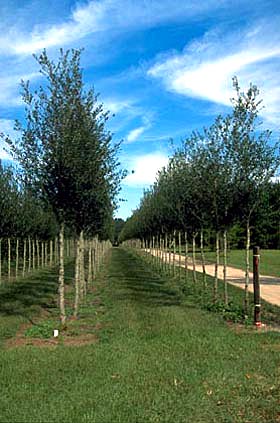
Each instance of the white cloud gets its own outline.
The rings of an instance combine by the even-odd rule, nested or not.
[[[233,95],[232,82],[232,76],[237,75],[242,88],[248,86],[251,81],[261,89],[261,96],[266,107],[262,112],[264,117],[272,122],[280,124],[280,75],[279,71],[280,63],[280,37],[279,32],[266,34],[264,38],[260,38],[260,31],[257,27],[256,30],[244,35],[243,42],[235,38],[241,35],[232,34],[224,36],[225,41],[222,45],[220,41],[216,36],[206,37],[189,45],[182,54],[173,54],[158,61],[148,71],[149,76],[162,79],[167,89],[186,96],[204,99],[230,106],[230,99]]]
[[[40,76],[40,72],[34,72],[27,74],[19,74],[8,76],[0,76],[0,105],[15,107],[23,105],[22,104],[21,96],[19,94],[19,87],[21,80],[27,81],[28,80],[33,80],[39,76]]]
[[[141,127],[136,128],[130,131],[128,135],[127,134],[126,142],[129,143],[133,142],[138,139],[141,134],[146,130],[146,128],[145,126],[141,126]]]
[[[30,32],[20,33],[18,28],[12,27],[8,33],[0,38],[0,49],[7,54],[28,54],[36,52],[46,48],[65,45],[81,39],[91,34],[103,33],[108,30],[119,31],[143,27],[150,27],[162,22],[182,19],[182,17],[192,17],[211,9],[212,13],[217,8],[229,2],[229,0],[203,0],[199,2],[195,0],[190,0],[186,2],[174,4],[173,0],[138,0],[137,2],[133,0],[93,0],[83,5],[78,4],[65,21],[65,22],[55,25],[48,26],[44,25],[37,25],[32,28]]]
[[[129,175],[124,179],[123,184],[127,186],[134,187],[145,187],[149,186],[154,183],[158,172],[163,167],[167,165],[168,161],[168,156],[161,152],[152,152],[152,153],[130,157],[128,160],[128,165]]]

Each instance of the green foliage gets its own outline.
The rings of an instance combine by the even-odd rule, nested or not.
[[[168,165],[159,172],[156,182],[149,190],[145,192],[139,207],[128,221],[121,234],[121,239],[136,238],[151,238],[153,234],[172,233],[175,229],[183,231],[193,235],[199,231],[206,229],[214,231],[227,230],[236,225],[240,226],[258,224],[260,228],[269,226],[268,219],[272,219],[276,222],[279,217],[279,201],[274,197],[278,187],[272,183],[272,178],[276,173],[279,166],[279,143],[272,145],[270,139],[271,131],[262,131],[258,117],[261,101],[258,100],[258,88],[251,84],[246,92],[241,92],[237,78],[233,78],[235,97],[232,101],[233,106],[231,114],[224,116],[218,116],[212,125],[201,133],[197,132],[192,133],[176,151],[170,159]],[[274,205],[268,218],[267,213],[271,200]],[[260,230],[255,239],[261,239]]]
[[[52,320],[46,320],[42,322],[32,326],[25,331],[25,335],[26,337],[39,338],[52,338],[53,336],[53,332],[57,327],[57,322],[56,322]]]

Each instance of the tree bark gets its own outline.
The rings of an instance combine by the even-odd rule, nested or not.
[[[34,271],[36,266],[35,263],[35,242],[33,238],[32,241],[32,268]]]
[[[186,283],[188,279],[188,245],[187,232],[185,232],[185,279]]]
[[[194,233],[193,234],[193,238],[192,243],[193,249],[192,254],[193,270],[193,281],[196,285],[197,280],[196,275],[196,235],[198,234]]]
[[[201,258],[203,274],[203,284],[204,290],[206,290],[207,284],[206,271],[205,266],[205,262],[204,245],[204,241],[203,230],[201,230],[200,237],[200,242]]]
[[[31,246],[31,239],[32,238],[28,237],[28,271],[30,274],[31,270],[32,259]]]
[[[2,240],[0,237],[0,285],[2,282]]]
[[[19,260],[19,241],[17,237],[16,242],[16,262],[15,277],[17,280],[18,276]]]
[[[80,262],[79,260],[80,266],[80,297],[83,298],[86,292],[85,281],[84,261],[84,240],[83,231],[81,231],[80,234]]]
[[[53,265],[53,240],[50,240],[50,258],[49,263],[51,268]]]
[[[224,254],[223,272],[224,280],[224,299],[225,305],[228,305],[228,293],[227,274],[227,230],[225,229],[223,234]]]
[[[216,234],[216,254],[215,271],[214,289],[214,302],[217,302],[218,290],[218,279],[219,261],[219,231],[217,231]]]
[[[39,270],[41,262],[40,259],[40,248],[39,241],[40,240],[36,239],[36,243],[37,257],[37,267]]]
[[[244,306],[244,310],[245,318],[249,317],[248,316],[249,296],[249,289],[248,291],[249,285],[249,280],[250,256],[249,258],[250,252],[250,228],[249,221],[247,221],[246,228],[246,262],[245,279]]]
[[[77,318],[79,310],[80,289],[80,241],[81,235],[80,235],[76,243],[76,250],[75,269],[75,293],[74,312],[74,317]]]
[[[179,230],[178,237],[178,244],[179,260],[179,278],[181,281],[181,256],[182,252],[181,245],[181,233]]]
[[[48,243],[46,240],[44,244],[45,252],[45,267],[49,266],[48,265]]]
[[[173,276],[175,276],[175,263],[176,247],[176,231],[174,231],[173,236]]]
[[[64,224],[63,222],[60,226],[59,237],[59,295],[60,315],[60,319],[62,326],[65,326],[66,321],[65,304],[65,299],[64,278]]]
[[[9,237],[8,239],[8,278],[9,282],[11,278],[11,241]]]
[[[23,265],[22,274],[23,278],[25,276],[26,266],[26,239],[24,239],[23,255]]]

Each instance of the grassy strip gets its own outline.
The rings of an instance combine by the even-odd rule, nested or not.
[[[169,279],[156,273],[145,259],[123,249],[113,249],[112,256],[103,272],[96,281],[92,296],[82,310],[80,322],[99,321],[101,326],[98,336],[100,342],[80,347],[67,347],[61,343],[53,349],[38,348],[30,346],[18,349],[0,350],[1,367],[0,372],[0,422],[50,422],[143,423],[149,422],[244,423],[277,422],[279,418],[278,406],[280,397],[279,374],[279,358],[280,338],[278,333],[259,333],[249,330],[231,330],[219,316],[197,307],[194,295],[182,295],[176,279]],[[67,300],[72,301],[70,292]],[[94,301],[99,298],[99,305]]]
[[[261,250],[260,273],[264,275],[280,277],[280,250]],[[228,250],[227,260],[228,266],[236,267],[245,271],[245,250]],[[205,258],[208,263],[215,263],[216,257],[215,252],[206,250],[205,253]],[[252,250],[250,250],[250,271],[253,271],[253,265]],[[196,254],[197,260],[200,260],[200,251],[201,250],[197,249]],[[221,249],[220,256],[220,263],[223,264],[223,252]],[[193,252],[189,251],[189,257],[192,258],[192,253]],[[182,254],[184,254],[184,249],[182,246]],[[178,248],[177,251],[178,254]]]

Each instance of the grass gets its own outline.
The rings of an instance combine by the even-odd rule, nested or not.
[[[67,347],[61,343],[52,349],[29,346],[7,350],[2,343],[0,351],[0,422],[49,422],[144,423],[148,422],[245,423],[275,422],[280,421],[279,406],[280,395],[279,362],[280,336],[278,332],[261,333],[248,329],[230,328],[220,316],[202,309],[196,303],[196,295],[191,291],[184,297],[175,280],[156,274],[146,260],[132,252],[118,248],[112,250],[112,254],[90,293],[87,301],[81,311],[81,319],[67,329],[79,332],[81,325],[93,326],[99,321],[98,342],[91,345],[76,347]],[[38,274],[38,281],[22,281],[23,285],[31,283],[30,299],[26,288],[12,291],[10,297],[14,312],[9,314],[8,297],[1,298],[1,327],[4,319],[23,319],[34,314],[31,307],[52,307],[55,290],[55,272],[50,271],[48,276]],[[17,311],[17,304],[21,304],[21,315]],[[68,266],[69,281],[73,270]],[[72,301],[71,292],[68,292],[68,302]],[[14,331],[12,322],[10,336]]]
[[[264,275],[280,277],[280,250],[260,250],[260,273]],[[227,260],[228,266],[236,267],[245,271],[245,250],[229,250],[227,254]],[[208,263],[215,263],[216,259],[216,255],[215,251],[205,250],[205,258]],[[250,271],[253,271],[253,265],[252,250],[250,250]],[[199,248],[196,252],[196,256],[197,260],[201,259]],[[221,249],[220,256],[220,264],[223,264],[223,252]],[[189,257],[192,258],[192,253],[193,252],[189,251]],[[184,249],[182,246],[182,253],[184,256]],[[178,248],[177,251],[178,254]]]
[[[261,274],[275,276],[280,278],[280,250],[261,250],[260,271]],[[230,266],[239,268],[245,271],[245,250],[230,250],[228,253],[228,265]],[[215,262],[215,252],[206,252],[205,255],[207,261],[211,262]],[[252,272],[252,250],[250,250],[250,269]],[[223,261],[223,254],[221,254],[221,264]]]

